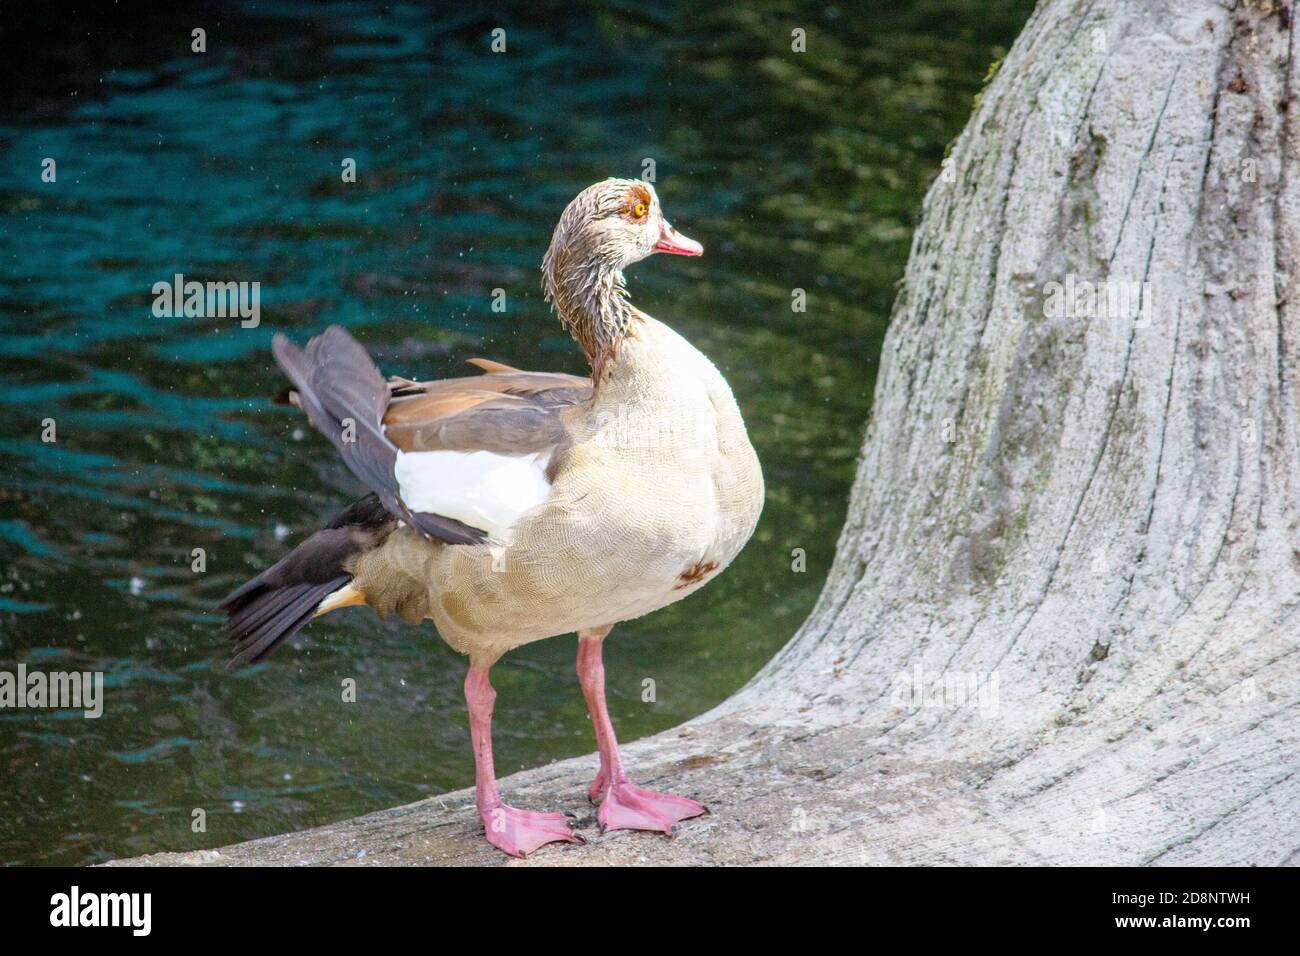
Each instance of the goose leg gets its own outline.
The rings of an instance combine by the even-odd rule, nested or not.
[[[550,842],[562,841],[576,843],[583,841],[571,832],[567,819],[563,814],[537,812],[518,809],[504,804],[499,795],[494,770],[491,735],[491,720],[496,694],[489,681],[488,669],[471,667],[464,686],[470,722],[470,729],[476,767],[476,803],[488,841],[508,854],[521,857]]]
[[[603,659],[603,640],[611,628],[580,631],[577,670],[596,736],[600,757],[600,770],[589,791],[589,797],[594,803],[598,795],[603,797],[596,815],[602,831],[625,829],[656,831],[671,835],[676,822],[709,812],[705,806],[691,799],[644,789],[631,783],[623,767],[613,727],[606,704]]]

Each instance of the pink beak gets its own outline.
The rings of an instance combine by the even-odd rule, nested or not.
[[[660,237],[654,248],[655,252],[692,256],[698,256],[703,254],[703,246],[698,242],[677,232],[666,219],[661,219]]]

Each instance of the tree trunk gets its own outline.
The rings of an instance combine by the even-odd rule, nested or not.
[[[1293,30],[1286,0],[1109,0],[1044,0],[1001,67],[929,194],[884,348],[875,406],[834,567],[814,612],[791,642],[744,690],[708,715],[626,749],[640,782],[701,796],[715,815],[682,825],[672,843],[618,833],[585,848],[541,851],[532,863],[910,863],[1275,864],[1300,860],[1297,701],[1300,697],[1300,301],[1290,285],[1300,243]],[[503,859],[480,838],[469,790],[340,824],[215,851],[145,858],[161,862],[347,862],[475,862]],[[588,756],[517,774],[502,785],[521,805],[574,808],[597,763]],[[1123,308],[1123,293],[1136,290],[1138,308]]]

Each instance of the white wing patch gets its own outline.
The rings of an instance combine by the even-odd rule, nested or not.
[[[443,515],[484,530],[495,540],[505,540],[507,531],[521,515],[542,503],[549,497],[551,486],[545,475],[551,451],[515,456],[483,451],[464,452],[454,451],[404,452],[399,450],[394,468],[401,498],[411,511]]]

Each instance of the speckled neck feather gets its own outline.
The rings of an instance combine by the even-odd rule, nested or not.
[[[543,287],[546,299],[556,310],[562,323],[583,349],[593,370],[593,379],[597,387],[606,378],[621,343],[641,314],[628,300],[622,266],[627,259],[627,248],[609,234],[585,228],[590,222],[627,202],[628,190],[619,186],[603,189],[598,186],[583,192],[566,210],[557,225],[543,262]],[[651,194],[646,190],[643,201],[651,202]]]
[[[577,263],[569,266],[572,257],[562,253],[556,257],[558,267],[554,275],[548,273],[545,285],[547,298],[555,307],[562,323],[584,350],[593,371],[593,379],[598,384],[604,379],[623,339],[633,321],[638,319],[638,313],[628,301],[623,274],[617,269],[603,268],[597,263]]]

